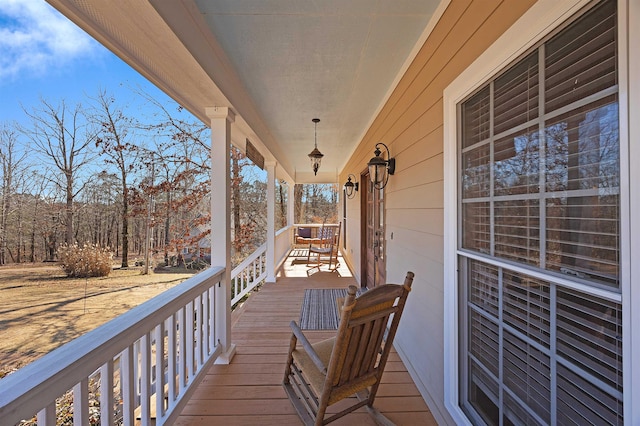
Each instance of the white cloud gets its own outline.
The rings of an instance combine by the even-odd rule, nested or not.
[[[99,45],[90,37],[49,5],[44,0],[1,0],[0,5],[0,80],[12,80],[25,73],[36,75],[43,75],[51,71],[64,67],[74,60],[91,55],[97,50]]]

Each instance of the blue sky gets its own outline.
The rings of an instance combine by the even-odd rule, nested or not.
[[[133,106],[127,112],[135,111],[142,115],[149,111],[145,109],[146,101],[136,97],[132,90],[142,90],[162,103],[170,102],[175,105],[171,99],[125,63],[80,29],[43,0],[0,0],[0,126],[6,122],[10,125],[14,122],[29,128],[31,120],[23,110],[41,109],[41,98],[56,107],[62,99],[71,110],[78,103],[86,104],[102,90],[114,95],[119,103]],[[183,114],[191,115],[184,109]]]
[[[135,71],[77,27],[43,0],[0,0],[0,122],[28,122],[22,108],[29,110],[40,105],[40,97],[55,105],[63,99],[69,107],[79,102],[86,102],[88,96],[94,97],[101,88],[115,95],[117,99],[126,101],[133,96],[129,88],[138,86],[158,99],[167,98]]]

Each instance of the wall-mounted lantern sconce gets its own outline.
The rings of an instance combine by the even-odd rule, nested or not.
[[[395,158],[390,158],[390,153],[388,148],[384,143],[380,142],[375,145],[374,157],[368,162],[369,175],[372,183],[373,183],[375,188],[380,189],[384,188],[388,182],[389,176],[394,174],[395,170]],[[378,146],[383,146],[386,151],[386,156],[387,160],[381,157],[381,152]]]
[[[357,182],[352,182],[352,175],[354,180],[356,179],[355,175],[351,174],[348,175],[348,180],[344,185],[345,190],[347,198],[351,199],[355,196],[355,192],[357,192],[359,188],[359,183]]]

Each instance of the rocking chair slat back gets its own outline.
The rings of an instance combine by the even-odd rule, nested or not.
[[[356,286],[350,286],[342,307],[340,324],[335,337],[311,345],[295,322],[291,324],[293,332],[284,382],[284,387],[299,415],[306,423],[319,425],[328,423],[358,408],[366,405],[369,411],[377,418],[383,416],[372,407],[414,276],[413,272],[408,272],[403,285],[387,284],[375,288],[356,298]],[[325,418],[326,407],[355,394],[360,398],[358,402],[340,412]],[[302,347],[297,347],[297,340],[301,340]]]

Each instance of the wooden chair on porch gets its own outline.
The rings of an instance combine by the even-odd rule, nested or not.
[[[307,271],[308,276],[311,270],[316,269],[320,270],[320,266],[327,263],[329,271],[335,271],[339,266],[338,259],[338,255],[340,239],[340,232],[341,228],[340,224],[323,225],[318,235],[317,243],[309,246],[307,261],[307,266],[312,266]]]
[[[294,244],[297,246],[302,246],[306,247],[310,245],[313,241],[312,232],[312,227],[298,227],[294,236]]]
[[[296,232],[294,239],[296,246],[302,246],[308,248],[314,246],[323,245],[325,241],[323,237],[325,233],[325,226],[330,226],[332,225],[327,225],[323,222],[320,227],[299,227]]]
[[[295,321],[291,322],[292,334],[283,385],[298,414],[306,425],[324,425],[364,406],[379,424],[393,424],[372,406],[374,401],[414,276],[413,272],[408,272],[403,285],[387,284],[376,287],[356,298],[356,286],[350,286],[341,309],[341,320],[335,337],[311,344]],[[335,411],[326,417],[328,407],[344,400]]]

